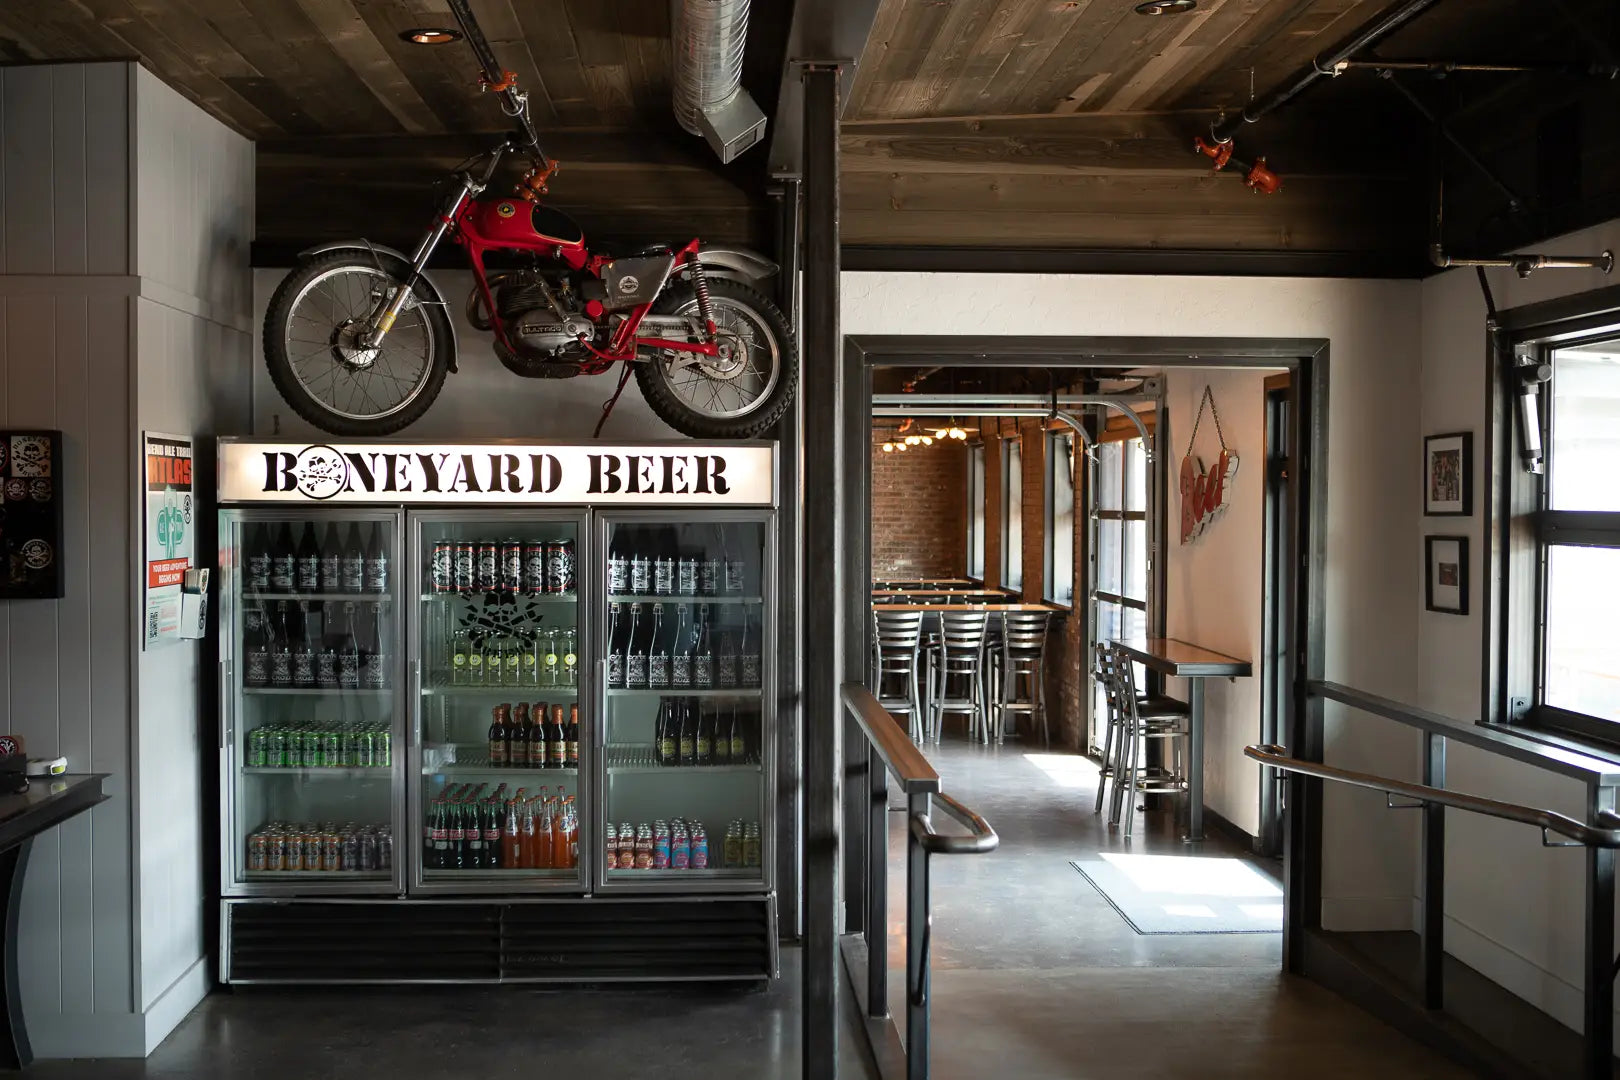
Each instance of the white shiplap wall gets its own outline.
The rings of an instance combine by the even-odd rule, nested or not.
[[[200,699],[202,646],[191,644],[143,655],[138,645],[140,531],[138,438],[143,427],[210,436],[219,424],[242,430],[247,421],[250,284],[247,253],[253,206],[251,147],[131,63],[10,67],[0,71],[0,427],[59,427],[64,434],[66,596],[62,600],[0,603],[0,729],[22,732],[34,754],[66,754],[75,769],[108,772],[110,801],[37,840],[25,884],[20,926],[22,1005],[39,1056],[138,1056],[150,1051],[206,990],[204,843],[213,806],[204,804],[199,728],[212,723],[212,707]]]

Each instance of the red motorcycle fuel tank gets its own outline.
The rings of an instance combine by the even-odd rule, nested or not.
[[[462,215],[460,224],[466,240],[476,247],[490,249],[516,249],[551,254],[576,267],[583,265],[585,257],[583,230],[567,214],[550,207],[513,198],[487,198],[472,201]]]

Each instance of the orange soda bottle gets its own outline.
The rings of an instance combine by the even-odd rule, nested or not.
[[[550,831],[550,865],[555,868],[565,868],[569,865],[567,858],[567,842],[564,818],[564,797],[559,787],[559,795],[555,798],[549,815]]]

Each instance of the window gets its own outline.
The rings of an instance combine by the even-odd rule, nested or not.
[[[1095,506],[1096,527],[1096,574],[1093,592],[1096,600],[1096,640],[1145,634],[1148,605],[1148,543],[1146,515],[1148,464],[1141,438],[1119,441],[1104,441],[1098,447]]]
[[[1074,574],[1073,560],[1075,544],[1074,527],[1074,432],[1049,432],[1046,437],[1047,481],[1045,487],[1045,558],[1044,566],[1045,600],[1055,604],[1068,605],[1072,603]]]
[[[1022,586],[1022,486],[1021,441],[1017,436],[1001,440],[1002,452],[1002,564],[1001,587],[1011,590],[1020,590]]]
[[[1553,726],[1589,729],[1595,725],[1620,725],[1620,552],[1620,488],[1612,473],[1620,457],[1620,336],[1546,349],[1552,371],[1550,388],[1541,395],[1546,404],[1546,474],[1539,494],[1538,533],[1541,615],[1536,670],[1542,718]],[[1607,738],[1620,738],[1620,729],[1610,729]]]
[[[967,577],[982,581],[985,573],[985,449],[982,443],[970,446],[967,491],[968,504],[967,567]]]

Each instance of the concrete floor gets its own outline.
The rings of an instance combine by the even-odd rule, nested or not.
[[[948,792],[986,817],[1001,837],[999,849],[985,856],[938,857],[932,861],[933,931],[932,1075],[937,1080],[1127,1078],[1450,1078],[1470,1075],[1330,992],[1280,972],[1281,934],[1138,935],[1068,863],[1101,851],[1243,857],[1244,852],[1215,833],[1196,849],[1183,844],[1167,813],[1139,814],[1130,844],[1092,812],[1097,771],[1077,755],[1045,753],[1015,741],[998,748],[949,740],[928,752]],[[890,813],[890,1010],[903,1028],[904,814]],[[1262,860],[1253,864],[1275,876],[1281,864]]]

